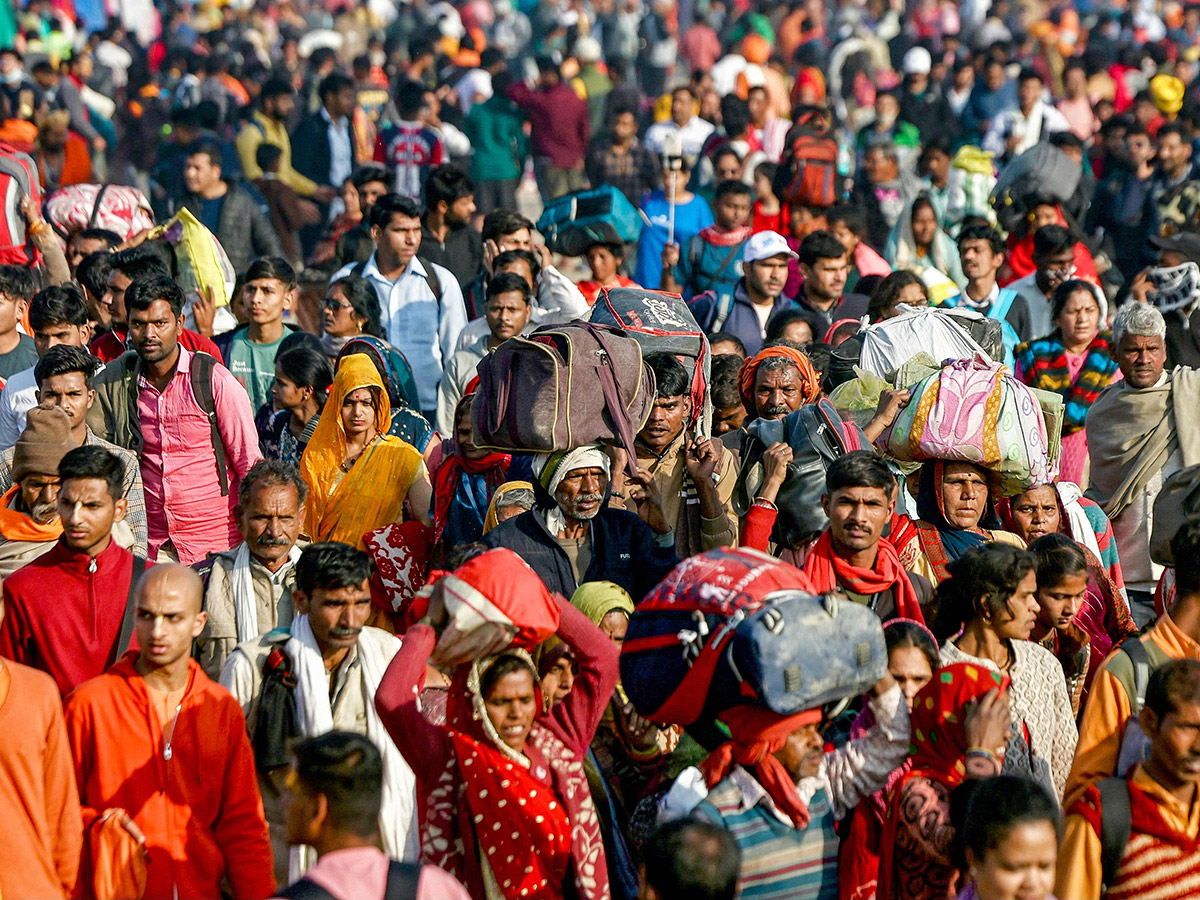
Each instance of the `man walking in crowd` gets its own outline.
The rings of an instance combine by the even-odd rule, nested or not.
[[[25,317],[29,304],[35,293],[35,284],[31,270],[20,266],[2,265],[0,269],[0,386],[15,374],[30,367],[36,362],[37,356],[32,339],[18,330],[18,325]]]
[[[411,879],[417,900],[469,900],[469,896],[457,879],[435,866],[399,863],[379,848],[379,821],[384,785],[384,762],[381,753],[368,738],[348,731],[335,731],[302,740],[291,747],[291,769],[287,780],[288,804],[287,841],[290,846],[312,846],[319,861],[305,873],[302,881],[278,893],[283,898],[306,896],[297,889],[323,888],[332,895],[383,900],[399,891],[397,884]],[[383,894],[374,889],[384,884]]]
[[[473,280],[483,270],[483,246],[480,234],[471,224],[476,208],[473,184],[464,172],[454,165],[434,168],[425,184],[426,212],[422,220],[421,243],[424,258],[449,270],[461,285]]]
[[[6,738],[0,746],[0,797],[3,801],[0,817],[6,837],[0,844],[0,888],[10,897],[68,898],[74,896],[81,859],[83,825],[73,770],[73,760],[64,724],[58,688],[47,674],[25,665],[0,657],[0,726]],[[0,628],[3,623],[4,609],[0,605]]]
[[[50,549],[63,533],[56,506],[59,490],[58,468],[60,461],[72,448],[69,419],[60,410],[37,408],[31,411],[26,428],[13,449],[13,482],[0,501],[0,577],[6,578]]]
[[[737,517],[731,504],[736,474],[734,455],[717,440],[699,438],[692,432],[693,402],[690,378],[682,364],[669,354],[655,354],[645,360],[654,371],[657,394],[652,411],[636,442],[638,468],[653,477],[664,519],[674,530],[676,552],[681,559],[715,547],[736,545]],[[618,509],[628,503],[627,498],[613,507]]]
[[[295,108],[294,88],[284,79],[274,75],[266,80],[259,94],[261,108],[254,111],[249,121],[238,134],[236,144],[245,177],[252,182],[263,175],[257,160],[257,148],[265,143],[279,148],[281,154],[276,177],[300,196],[328,204],[336,194],[331,185],[320,185],[296,171],[292,164],[292,147],[287,128]]]
[[[89,413],[89,427],[103,438],[139,454],[147,511],[149,551],[152,557],[176,558],[190,565],[237,542],[237,527],[232,515],[232,498],[236,498],[239,481],[261,457],[248,396],[226,368],[203,354],[193,354],[180,345],[184,293],[170,277],[153,275],[132,284],[125,297],[134,352],[109,363],[95,381],[97,402]]]
[[[147,562],[119,546],[112,538],[113,526],[125,516],[126,502],[122,496],[124,474],[120,460],[99,446],[71,448],[54,467],[60,536],[47,551],[3,581],[4,621],[0,629],[0,655],[50,673],[64,696],[82,682],[100,674],[129,647],[132,588]],[[19,466],[14,471],[19,483],[22,473]]]
[[[90,322],[86,303],[78,286],[68,285],[47,287],[37,293],[30,304],[29,321],[34,334],[34,344],[39,356],[58,345],[86,347],[90,333]],[[0,447],[9,448],[13,446],[25,425],[25,416],[28,410],[37,404],[37,386],[35,367],[31,366],[10,376],[0,394]]]
[[[284,324],[284,313],[291,309],[295,299],[297,284],[295,272],[286,260],[276,255],[255,259],[246,270],[240,299],[249,320],[246,324],[218,336],[215,342],[225,365],[249,395],[252,410],[256,411],[271,399],[271,389],[275,379],[275,358],[285,336],[297,327]]]
[[[95,393],[92,387],[96,360],[81,347],[59,345],[48,350],[35,367],[38,388],[36,398],[39,405],[55,407],[66,414],[70,428],[69,437],[72,446],[99,446],[116,456],[124,468],[123,496],[127,504],[124,522],[132,532],[133,542],[131,549],[138,555],[146,555],[147,530],[145,501],[138,459],[133,453],[97,437],[88,427],[87,414],[94,404]],[[0,491],[7,491],[13,486],[14,474],[15,445],[0,453]]]
[[[629,479],[629,493],[620,490],[625,483],[623,472],[613,477],[613,492],[636,506],[637,513],[609,507],[611,460],[597,444],[570,451],[536,455],[533,462],[539,506],[503,523],[485,535],[482,542],[490,548],[503,547],[517,553],[538,574],[549,589],[569,597],[581,583],[608,580],[624,588],[632,597],[643,597],[676,563],[674,530],[664,515],[655,478],[642,470]],[[623,453],[617,452],[617,467],[624,467]]]
[[[237,702],[206,676],[190,655],[192,643],[205,626],[200,579],[193,571],[176,563],[151,568],[137,583],[132,610],[138,649],[127,652],[109,671],[80,686],[66,701],[65,716],[89,839],[87,851],[96,870],[107,871],[119,867],[121,858],[103,859],[119,847],[117,839],[103,837],[106,830],[125,830],[144,850],[145,896],[219,896],[223,881],[237,897],[268,898],[274,890],[270,848],[262,804],[254,783],[254,759]]]
[[[339,543],[316,543],[305,548],[296,565],[292,599],[296,615],[287,631],[277,630],[238,645],[225,664],[220,683],[241,703],[258,764],[259,780],[270,824],[276,871],[284,879],[288,870],[287,831],[281,799],[286,779],[288,733],[279,727],[292,700],[288,690],[280,691],[279,679],[287,672],[284,685],[293,684],[300,735],[315,737],[335,729],[367,736],[384,757],[383,803],[376,820],[385,852],[394,859],[415,860],[419,844],[414,775],[381,725],[375,709],[375,694],[384,672],[401,645],[394,636],[365,624],[371,612],[370,563],[365,553]]]
[[[1194,411],[1200,403],[1200,378],[1194,370],[1181,367],[1166,373],[1165,324],[1162,314],[1150,304],[1133,304],[1119,311],[1113,322],[1114,355],[1124,377],[1105,391],[1090,409],[1086,423],[1091,468],[1089,497],[1099,503],[1112,523],[1114,535],[1121,550],[1123,571],[1133,613],[1140,623],[1152,613],[1151,596],[1162,570],[1150,557],[1150,538],[1154,524],[1154,503],[1165,481],[1177,470],[1200,463],[1200,432],[1196,431]]]
[[[294,615],[295,566],[301,551],[296,545],[302,525],[302,511],[308,488],[293,466],[274,460],[261,460],[251,468],[239,486],[235,517],[244,540],[231,550],[215,554],[196,566],[204,582],[205,628],[196,641],[195,656],[208,676],[218,678],[228,656],[239,645],[277,628],[288,628]]]
[[[420,209],[413,200],[393,193],[380,198],[370,213],[371,233],[376,249],[366,263],[342,268],[333,276],[333,280],[352,274],[360,275],[371,282],[379,298],[381,324],[388,341],[402,353],[412,367],[419,394],[421,409],[432,422],[437,406],[437,388],[445,366],[453,355],[459,334],[467,322],[458,280],[445,268],[422,260],[418,255],[422,239]]]
[[[799,271],[805,282],[795,300],[801,307],[815,316],[822,336],[836,320],[860,318],[866,314],[869,301],[864,295],[846,292],[845,286],[849,270],[845,246],[830,232],[821,230],[808,235],[800,244],[798,252]]]
[[[221,242],[236,273],[244,273],[252,259],[262,256],[282,256],[283,252],[279,239],[259,203],[243,188],[226,180],[223,175],[220,149],[213,144],[200,144],[188,155],[184,171],[184,179],[188,193],[183,205]]]
[[[590,125],[587,105],[562,78],[559,66],[553,59],[540,57],[537,61],[539,76],[533,88],[520,81],[509,86],[508,95],[526,116],[530,124],[530,142],[543,200],[548,201],[585,188],[584,163],[590,139]]]

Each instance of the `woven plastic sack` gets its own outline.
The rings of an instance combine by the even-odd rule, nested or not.
[[[899,460],[914,461],[933,459],[970,462],[991,470],[1003,495],[1015,495],[1035,485],[1051,483],[1053,474],[1049,454],[1049,442],[1041,406],[1029,388],[1012,377],[1007,368],[980,356],[950,363],[914,387],[911,400],[884,436],[887,452]]]
[[[186,293],[194,292],[199,296],[204,296],[207,289],[211,287],[217,308],[228,306],[232,297],[236,274],[223,248],[215,236],[187,209],[183,208],[169,221],[151,231],[147,239],[162,239],[174,249],[178,270],[177,281]]]

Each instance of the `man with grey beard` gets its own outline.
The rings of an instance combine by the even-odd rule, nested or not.
[[[208,622],[196,642],[195,657],[210,678],[217,680],[227,657],[239,643],[249,641],[276,628],[288,628],[294,616],[292,594],[295,584],[295,563],[301,551],[296,545],[303,521],[302,511],[308,488],[293,465],[275,460],[264,460],[254,464],[240,484],[234,514],[244,541],[231,549],[211,556],[195,566],[205,584],[204,605]]]
[[[57,507],[59,488],[58,464],[75,445],[70,433],[71,424],[67,415],[59,407],[34,407],[29,411],[25,427],[15,445],[12,463],[13,486],[0,499],[0,578],[5,578],[50,549],[62,534]]]
[[[636,512],[609,508],[611,459],[597,443],[565,451],[536,455],[532,463],[538,506],[499,525],[483,537],[482,543],[489,547],[504,547],[518,554],[540,576],[548,589],[569,598],[580,584],[592,581],[611,581],[626,590],[636,603],[677,564],[674,530],[666,523],[654,477],[640,468],[636,477],[629,477],[627,495],[620,497]]]

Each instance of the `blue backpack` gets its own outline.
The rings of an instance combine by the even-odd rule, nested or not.
[[[543,234],[549,250],[569,256],[583,256],[589,246],[597,243],[614,244],[634,244],[641,234],[643,223],[640,213],[616,187],[606,186],[563,196],[549,202],[537,222],[537,230]]]

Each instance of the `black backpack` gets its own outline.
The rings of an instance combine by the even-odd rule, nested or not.
[[[408,863],[392,860],[389,868],[383,900],[415,900],[422,866],[416,863]],[[280,891],[275,896],[289,900],[336,900],[335,896],[310,879],[303,877]]]

